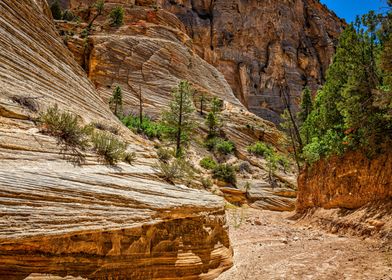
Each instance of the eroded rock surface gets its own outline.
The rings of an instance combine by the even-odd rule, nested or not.
[[[301,211],[315,207],[319,207],[327,209],[334,208],[357,209],[369,203],[374,201],[392,198],[392,178],[391,174],[392,166],[392,155],[390,151],[382,154],[372,159],[370,159],[360,152],[350,152],[341,157],[333,157],[319,161],[302,172],[298,179],[298,190],[297,211]]]
[[[205,1],[176,0],[174,1],[158,0],[158,4],[177,15],[186,26],[188,35],[193,39],[196,52],[203,58],[217,68],[225,77],[236,95],[247,108],[263,118],[277,122],[285,106],[282,95],[289,95],[288,99],[291,106],[296,108],[299,96],[304,86],[308,86],[314,90],[318,88],[323,81],[328,66],[334,52],[338,37],[344,23],[318,1],[314,0],[274,1],[253,1],[227,0]]]
[[[73,276],[94,279],[114,278],[121,279],[174,279],[182,277],[189,279],[211,279],[231,266],[231,251],[224,214],[223,200],[209,193],[178,186],[171,186],[161,181],[151,167],[152,159],[151,145],[145,140],[134,135],[117,121],[71,54],[64,46],[50,19],[45,13],[47,6],[43,1],[23,0],[19,1],[5,0],[0,2],[0,206],[0,279],[22,279],[39,275]],[[75,166],[67,160],[74,155],[68,150],[64,150],[53,137],[41,134],[34,120],[40,111],[56,103],[63,110],[68,110],[78,115],[82,123],[100,122],[108,126],[117,126],[121,138],[138,154],[135,166],[120,164],[115,168],[102,165],[93,153],[87,152],[84,166]]]

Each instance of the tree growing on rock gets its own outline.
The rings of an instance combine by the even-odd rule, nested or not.
[[[121,118],[123,113],[122,91],[122,90],[120,86],[116,86],[116,87],[113,92],[113,94],[109,102],[110,107],[113,113],[119,118]]]
[[[175,142],[176,146],[175,154],[177,158],[181,156],[184,147],[189,143],[190,139],[190,135],[195,128],[195,122],[193,116],[193,114],[195,111],[194,105],[192,101],[192,96],[193,90],[191,86],[188,81],[181,81],[172,91],[172,101],[170,102],[169,109],[163,113],[162,120],[163,123],[166,128],[165,133],[165,138]]]
[[[105,1],[103,0],[98,0],[94,3],[93,7],[96,9],[96,13],[89,23],[87,29],[88,30],[90,30],[95,20],[101,15],[102,15],[104,9]]]
[[[110,21],[110,25],[113,26],[117,27],[123,25],[124,21],[124,15],[125,13],[123,7],[119,6],[113,8],[110,13],[109,15]]]

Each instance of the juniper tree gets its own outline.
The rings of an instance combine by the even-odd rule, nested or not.
[[[97,0],[94,4],[93,6],[96,10],[96,14],[95,15],[89,23],[87,29],[88,30],[90,30],[94,22],[98,17],[98,16],[102,15],[104,8],[105,1],[103,0]]]
[[[165,127],[166,127],[165,136],[169,141],[174,141],[176,146],[176,150],[175,154],[177,158],[181,156],[183,147],[189,143],[190,139],[190,135],[195,128],[195,122],[193,116],[195,110],[194,105],[192,101],[192,96],[193,90],[191,86],[188,81],[181,81],[172,91],[172,100],[169,106],[169,110],[165,111],[162,116],[162,121]]]

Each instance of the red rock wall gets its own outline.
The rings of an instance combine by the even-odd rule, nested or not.
[[[350,152],[341,158],[333,157],[327,160],[322,160],[318,162],[311,167],[304,170],[300,175],[298,179],[298,190],[297,211],[300,212],[309,208],[320,207],[328,209],[333,208],[339,208],[356,209],[361,207],[370,202],[385,199],[392,198],[392,152],[390,151],[371,160],[359,152]]]

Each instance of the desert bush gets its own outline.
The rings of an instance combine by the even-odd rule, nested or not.
[[[216,179],[221,180],[228,183],[236,184],[236,175],[235,170],[233,166],[228,164],[218,164],[213,170],[213,178]]]
[[[91,140],[93,145],[93,148],[102,161],[108,164],[112,165],[116,165],[120,161],[124,160],[127,155],[126,152],[126,144],[116,138],[116,137],[109,133],[101,131],[97,131],[92,134]]]
[[[111,126],[108,125],[100,122],[94,122],[92,125],[97,129],[104,131],[107,131],[113,134],[118,135],[119,133],[119,127]]]
[[[157,150],[157,154],[160,161],[165,162],[167,162],[173,158],[174,154],[174,152],[172,150],[161,147],[160,146]]]
[[[80,164],[84,162],[85,158],[84,152],[89,146],[89,136],[91,132],[91,126],[82,126],[78,124],[78,117],[72,113],[66,112],[62,112],[59,110],[57,105],[54,106],[49,108],[39,116],[38,120],[41,124],[41,132],[48,135],[53,136],[57,138],[58,144],[62,146],[61,151],[67,159],[75,164]]]
[[[212,151],[225,155],[232,154],[235,150],[235,146],[233,142],[217,137],[211,137],[213,138],[208,138],[205,143],[205,147],[210,151]]]
[[[110,13],[109,15],[110,21],[110,25],[113,26],[118,26],[116,27],[123,25],[124,21],[124,12],[125,14],[123,7],[119,6],[118,6],[114,8],[113,8]]]
[[[210,156],[206,156],[208,157],[204,157],[201,161],[200,159],[200,166],[204,168],[205,169],[209,170],[213,170],[217,165],[216,161],[211,157]]]
[[[189,179],[193,178],[194,175],[193,170],[190,164],[185,160],[181,158],[176,158],[173,160],[168,162],[158,161],[153,167],[166,181],[170,183],[174,183],[175,180],[184,179]]]
[[[232,154],[235,150],[235,146],[233,142],[225,140],[221,139],[223,140],[218,141],[215,147],[216,151],[221,154],[225,155]]]
[[[257,156],[268,157],[268,156],[272,156],[274,153],[273,149],[269,146],[262,142],[256,142],[256,143],[250,146],[248,146],[247,150],[248,152]]]
[[[42,123],[41,131],[46,134],[56,137],[60,142],[69,146],[79,147],[81,150],[85,150],[88,146],[88,136],[90,131],[90,127],[84,127],[78,124],[78,117],[72,113],[66,112],[60,112],[57,105],[48,108],[47,111],[41,114],[38,120]]]
[[[77,17],[76,17],[72,11],[67,9],[68,10],[65,10],[62,14],[62,20],[69,21],[75,21],[79,18]]]
[[[238,171],[241,172],[252,173],[251,167],[249,163],[250,162],[245,161],[241,162],[238,166]]]
[[[204,176],[201,180],[201,182],[203,186],[203,187],[207,189],[212,187],[213,185],[212,180],[208,177],[204,178]]]

